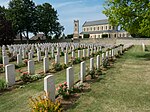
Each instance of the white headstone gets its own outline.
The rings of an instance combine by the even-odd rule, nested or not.
[[[65,53],[64,58],[64,63],[67,64],[68,64],[68,53]]]
[[[43,60],[41,58],[41,51],[39,51],[41,50],[37,51],[37,60],[39,61]]]
[[[55,63],[60,63],[60,55],[55,55]]]
[[[90,70],[94,70],[94,59],[92,58],[90,58]]]
[[[48,57],[48,52],[49,51],[45,50],[45,57]]]
[[[72,89],[71,88],[74,84],[74,71],[72,67],[70,67],[66,69],[67,77],[67,83],[68,89]]]
[[[83,57],[86,57],[86,51],[87,50],[83,49]]]
[[[14,64],[9,64],[5,66],[5,71],[6,83],[9,85],[7,86],[11,86],[15,84],[15,68]]]
[[[22,56],[19,54],[17,54],[17,65],[21,64],[22,62]]]
[[[43,62],[44,72],[45,74],[48,70],[49,72],[49,58],[48,57],[44,57]]]
[[[32,53],[30,51],[28,54],[28,59],[31,60],[32,60],[33,56],[32,58]]]
[[[75,58],[75,53],[76,52],[72,51],[72,58]]]
[[[4,56],[3,59],[3,66],[7,66],[5,65],[9,64],[9,57],[8,56]]]
[[[51,100],[51,101],[55,102],[55,87],[54,76],[53,75],[49,75],[45,77],[44,80],[44,90],[48,95],[48,96]]]
[[[80,67],[80,74],[81,78],[80,76],[81,79],[80,79],[82,83],[85,81],[86,70],[86,66],[85,62],[81,62]]]
[[[34,74],[35,72],[34,61],[33,60],[29,60],[28,63],[28,73],[30,74]]]
[[[78,58],[81,58],[81,50],[78,50]]]
[[[100,69],[100,55],[97,55],[97,69]]]

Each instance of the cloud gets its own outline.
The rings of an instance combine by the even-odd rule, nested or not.
[[[76,4],[73,8],[72,5],[69,5],[65,7],[63,7],[63,10],[59,9],[57,9],[58,11],[60,22],[65,28],[65,34],[66,34],[70,33],[69,34],[73,33],[73,28],[74,24],[73,21],[78,19],[80,23],[79,22],[80,28],[80,33],[82,30],[82,25],[83,25],[85,21],[90,21],[104,19],[107,17],[101,12],[103,9],[103,7],[104,6],[95,4],[91,6],[90,5],[80,4]]]
[[[69,2],[65,2],[54,4],[54,7],[57,8],[62,8],[66,6],[71,5],[77,4],[83,2],[81,1],[71,1]]]
[[[3,6],[8,7],[8,4],[10,0],[0,0],[0,6]]]

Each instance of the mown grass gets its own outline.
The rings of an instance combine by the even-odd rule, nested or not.
[[[150,110],[150,81],[150,52],[142,52],[142,50],[141,46],[135,46],[127,52],[119,59],[117,61],[112,68],[107,71],[106,74],[101,77],[103,79],[91,84],[91,91],[87,92],[79,98],[73,106],[67,111],[70,112],[149,112]]]
[[[150,102],[150,74],[149,76],[150,68],[150,52],[143,52],[141,46],[135,46],[127,52],[120,58],[115,62],[111,69],[108,69],[105,74],[101,76],[100,80],[96,82],[89,82],[91,85],[91,90],[82,94],[80,97],[75,103],[68,111],[69,112],[124,112],[149,112],[150,110],[150,106],[149,108]],[[5,112],[29,112],[30,110],[29,102],[28,98],[31,96],[37,96],[43,92],[43,79],[40,80],[33,83],[30,83],[25,85],[24,84],[22,88],[18,88],[9,92],[5,92],[4,94],[0,95],[0,111]],[[66,70],[63,70],[63,71],[55,73],[55,84],[57,85],[60,83],[64,82],[66,79]],[[79,64],[75,65],[74,64],[75,74],[75,79],[77,82],[78,78],[79,68]],[[89,66],[89,60],[86,61],[86,66]],[[95,60],[95,65],[96,63],[96,58]]]
[[[26,84],[21,86],[21,87],[8,92],[6,92],[1,95],[0,96],[0,112],[2,111],[3,112],[29,112],[30,110],[29,101],[29,97],[34,96],[32,97],[40,95],[42,92],[43,94],[43,90],[44,86],[43,88],[44,83],[42,78],[41,80],[31,83]],[[55,77],[55,81],[56,87],[57,87],[59,83],[62,83],[66,81],[66,70],[61,70],[63,71],[58,72],[52,75],[56,76]],[[79,80],[80,64],[76,64],[78,65],[73,65],[75,76],[75,81],[78,81]],[[89,66],[89,60],[86,61],[86,66]],[[96,57],[94,57],[95,65],[96,67]]]

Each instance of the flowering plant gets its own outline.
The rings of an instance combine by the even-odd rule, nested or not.
[[[37,97],[33,98],[31,96],[30,101],[30,103],[32,111],[33,112],[62,112],[63,111],[61,107],[61,105],[59,101],[53,102],[49,99],[48,94],[45,93],[44,95],[41,95],[36,98]]]
[[[21,75],[20,79],[24,82],[26,82],[30,81],[31,77],[30,79],[30,76],[28,72],[23,72]]]
[[[54,63],[56,62],[52,63],[52,66],[55,71],[60,71],[64,68],[63,67],[60,63]]]
[[[1,65],[0,63],[0,73],[3,72],[3,68],[4,68],[2,63]]]
[[[24,62],[27,67],[28,61],[28,59],[25,59]]]
[[[67,86],[67,82],[62,83],[64,84],[59,84],[59,87],[56,88],[57,92],[58,90],[58,95],[62,96],[64,99],[68,98],[70,94],[70,92]]]

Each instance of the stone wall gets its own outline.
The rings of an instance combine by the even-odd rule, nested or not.
[[[95,38],[89,38],[87,39],[82,39],[78,40],[78,42],[83,43],[99,43],[103,45],[104,44],[112,45],[115,44],[129,44],[138,45],[142,45],[143,42],[145,45],[150,45],[150,38],[117,38],[119,39],[113,38],[102,38],[104,39],[97,38],[93,39]]]
[[[104,39],[100,38],[90,38],[86,39],[80,39],[80,43],[99,43],[103,45],[104,44],[106,44],[111,45],[116,43],[116,39],[114,38],[102,38]]]
[[[138,45],[142,45],[143,42],[145,45],[150,45],[150,38],[121,38],[116,40],[116,44],[129,44]]]

